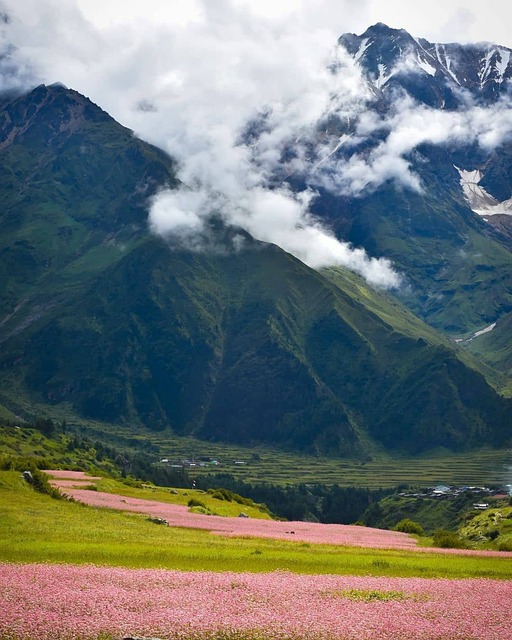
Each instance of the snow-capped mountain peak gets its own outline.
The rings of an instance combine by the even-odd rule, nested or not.
[[[385,91],[398,84],[419,101],[436,107],[453,108],[459,104],[461,90],[468,92],[475,98],[494,101],[507,92],[509,83],[512,78],[512,50],[492,43],[462,44],[452,43],[446,44],[432,43],[425,39],[413,37],[404,29],[393,29],[379,22],[365,31],[362,35],[344,34],[339,40],[339,44],[344,47],[361,69],[367,80],[376,90]]]

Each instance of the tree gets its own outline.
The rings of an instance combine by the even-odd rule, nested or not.
[[[55,431],[55,426],[53,420],[50,418],[45,418],[39,417],[33,422],[33,427],[38,430],[42,433],[47,437],[51,437]]]

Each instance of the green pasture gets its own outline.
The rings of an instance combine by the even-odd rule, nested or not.
[[[152,523],[143,515],[133,515],[105,509],[96,509],[76,503],[56,500],[34,491],[17,472],[1,471],[0,479],[0,561],[8,562],[93,563],[99,565],[192,570],[267,572],[277,570],[286,570],[299,573],[438,577],[455,578],[481,577],[512,579],[512,558],[499,558],[443,554],[432,552],[413,552],[364,549],[250,538],[228,538],[198,530],[166,527]]]
[[[144,484],[140,487],[132,487],[118,481],[108,478],[102,478],[90,484],[97,489],[95,490],[136,498],[145,499],[172,504],[187,505],[192,500],[202,502],[210,514],[229,517],[238,517],[241,511],[253,518],[270,519],[268,512],[257,505],[224,500],[213,496],[206,492],[193,489],[170,489],[154,486],[150,484]],[[253,502],[246,499],[247,502]]]

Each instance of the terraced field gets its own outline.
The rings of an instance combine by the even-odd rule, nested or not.
[[[448,454],[443,451],[433,452],[428,456],[410,458],[402,457],[393,458],[377,453],[372,461],[345,460],[306,456],[258,447],[250,449],[220,443],[208,443],[190,438],[177,438],[149,432],[136,435],[128,430],[117,429],[115,434],[131,442],[134,446],[142,448],[148,442],[156,446],[159,454],[154,454],[155,460],[166,459],[169,464],[179,464],[184,460],[194,460],[196,464],[188,469],[192,476],[210,473],[228,473],[238,478],[252,482],[267,482],[275,484],[320,483],[372,488],[392,487],[402,484],[421,486],[432,486],[438,484],[467,485],[503,485],[512,482],[512,450],[487,450],[458,454]],[[199,461],[201,457],[218,461],[219,465]]]

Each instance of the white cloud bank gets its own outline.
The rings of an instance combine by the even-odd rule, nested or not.
[[[347,158],[331,156],[328,161],[310,169],[310,183],[321,186],[334,193],[353,196],[376,189],[386,181],[392,181],[398,186],[422,193],[423,189],[420,177],[412,170],[408,158],[413,150],[424,144],[434,145],[453,144],[478,144],[482,149],[491,150],[512,139],[512,105],[507,97],[491,106],[485,107],[474,104],[468,99],[467,107],[457,111],[445,111],[418,104],[406,96],[397,96],[393,112],[378,119],[372,111],[360,119],[353,138],[362,141],[375,132],[384,133],[383,139],[366,154],[355,152]]]
[[[361,108],[367,95],[358,73],[334,48],[339,32],[322,26],[333,3],[317,0],[295,7],[293,2],[276,16],[258,11],[255,4],[225,0],[197,0],[186,15],[179,11],[179,3],[157,3],[162,20],[156,20],[158,12],[139,13],[137,22],[127,19],[114,20],[104,13],[101,29],[87,20],[75,2],[28,0],[6,0],[3,4],[11,20],[3,35],[18,47],[11,57],[26,71],[17,79],[11,76],[10,83],[26,83],[27,68],[35,80],[48,82],[59,81],[86,94],[143,138],[165,149],[178,160],[181,190],[160,192],[152,201],[149,217],[151,228],[159,234],[177,236],[195,248],[212,214],[246,230],[257,239],[275,243],[313,267],[339,264],[354,269],[376,285],[397,287],[401,279],[386,259],[370,259],[365,252],[340,241],[309,213],[308,206],[315,194],[309,190],[294,195],[285,185],[270,185],[272,175],[288,142],[302,136],[307,139],[319,119],[334,108],[347,110],[347,115]],[[248,122],[265,113],[266,130],[255,147],[240,141]],[[336,9],[351,13],[352,2],[344,2]],[[332,72],[332,62],[345,68],[343,73]],[[174,21],[173,8],[181,17]]]
[[[502,128],[489,125],[476,109],[465,121],[451,122],[444,116],[405,101],[388,120],[381,120],[367,108],[372,96],[353,63],[335,45],[338,36],[360,20],[367,20],[372,2],[317,0],[250,2],[246,0],[150,0],[143,4],[117,0],[0,0],[0,8],[12,18],[1,26],[3,41],[12,43],[17,49],[3,51],[4,88],[59,81],[85,94],[143,138],[163,148],[178,160],[181,189],[160,191],[150,204],[150,227],[156,232],[179,239],[199,250],[211,215],[244,229],[257,239],[276,243],[311,266],[344,265],[362,274],[371,283],[385,287],[398,287],[401,279],[387,259],[375,259],[339,240],[309,213],[316,192],[308,188],[297,194],[275,179],[276,171],[303,172],[313,185],[324,186],[335,192],[357,193],[391,179],[412,189],[422,189],[418,177],[411,172],[405,155],[417,144],[427,141],[442,142],[458,134],[467,135],[468,128],[482,143],[492,146],[494,137],[501,139],[510,130],[509,114],[503,111]],[[357,122],[355,138],[339,141],[327,135],[315,152],[309,142],[318,143],[317,122],[334,113],[343,121]],[[356,153],[347,161],[331,151],[339,142],[349,146],[378,130],[386,132],[385,139],[365,158]],[[258,122],[258,137],[245,136],[249,122]]]

